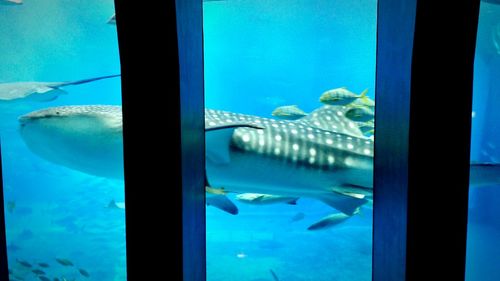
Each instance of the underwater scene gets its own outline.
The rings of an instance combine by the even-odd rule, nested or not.
[[[498,109],[500,102],[500,55],[500,3],[496,1],[481,1],[477,38],[474,75],[472,125],[471,142],[471,167],[469,197],[468,228],[467,238],[466,281],[495,281],[500,280],[500,215],[500,171],[499,167],[500,159],[500,113]]]
[[[373,0],[350,1],[346,0],[229,0],[203,2],[206,153],[206,260],[208,281],[261,281],[266,280],[371,281],[372,245],[372,179],[377,2]]]
[[[126,258],[122,133],[120,64],[116,28],[114,17],[114,2],[110,0],[0,0],[0,133],[9,273],[10,280],[29,281],[71,281],[81,280],[126,281]]]

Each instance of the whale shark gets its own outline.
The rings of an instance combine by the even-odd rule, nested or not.
[[[268,118],[209,109],[205,110],[206,146],[206,179],[209,186],[222,187],[227,191],[239,193],[254,193],[296,197],[307,197],[320,200],[347,215],[353,215],[358,208],[369,201],[372,195],[373,159],[373,140],[366,138],[355,124],[344,116],[347,107],[326,105],[297,120],[277,120]]]
[[[87,106],[67,106],[53,107],[32,112],[19,118],[19,131],[28,148],[35,154],[53,163],[89,174],[108,178],[123,179],[123,163],[122,112],[120,106],[112,106],[91,105]]]
[[[99,80],[111,78],[120,76],[120,74],[112,75],[97,77],[75,81],[61,82],[22,82],[0,83],[0,103],[10,103],[22,101],[51,101],[56,99],[57,97],[67,93],[61,88],[66,86],[83,84]]]
[[[205,109],[206,161],[206,179],[207,185],[229,192],[242,193],[255,193],[296,198],[307,197],[320,200],[349,216],[355,214],[360,206],[371,201],[373,194],[373,139],[365,137],[353,122],[344,117],[345,108],[326,105],[297,120],[278,120],[251,115],[209,109]],[[89,174],[103,177],[123,179],[122,111],[120,106],[100,105],[52,107],[32,112],[19,118],[21,136],[30,150],[35,154],[50,162]],[[500,183],[500,163],[472,163],[471,168],[470,185],[492,185]],[[237,207],[221,194],[207,197],[207,204],[224,208],[230,213],[238,214]]]

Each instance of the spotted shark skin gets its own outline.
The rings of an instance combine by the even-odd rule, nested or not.
[[[244,193],[248,192],[289,196],[316,198],[351,216],[358,207],[367,202],[365,198],[371,196],[373,167],[373,140],[364,137],[355,124],[344,117],[345,107],[333,106],[324,106],[305,117],[294,121],[273,119],[210,109],[205,110],[206,147],[206,160],[207,180],[210,185],[222,187],[228,191]]]

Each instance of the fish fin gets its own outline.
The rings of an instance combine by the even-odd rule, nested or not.
[[[218,164],[228,164],[230,161],[229,147],[232,136],[234,132],[234,128],[213,128],[206,131],[206,156],[207,160],[211,161]]]
[[[219,195],[226,195],[227,193],[228,192],[223,189],[225,188],[217,188],[211,187],[207,185],[205,188],[205,191],[210,194]]]
[[[43,94],[57,89],[57,87],[53,87],[44,85],[41,85],[37,87],[34,90],[35,93]]]
[[[336,192],[331,195],[326,195],[319,198],[322,202],[328,205],[349,216],[356,214],[358,208],[368,202],[368,200],[363,198],[362,199],[351,196],[349,196]]]
[[[121,76],[121,74],[115,74],[113,75],[109,75],[97,77],[93,77],[93,78],[79,80],[73,81],[62,82],[54,83],[53,85],[56,87],[60,87],[72,85],[76,85],[83,84],[99,80],[117,77]]]
[[[206,205],[211,206],[213,206],[226,212],[230,214],[234,215],[238,214],[238,209],[236,205],[224,195],[215,195],[211,196],[206,196]]]
[[[340,194],[346,196],[352,197],[358,199],[364,199],[365,197],[365,195],[356,193],[348,192],[343,192],[333,191]]]
[[[296,205],[297,204],[297,200],[300,198],[295,198],[291,200],[286,203],[287,204],[292,205]]]
[[[308,126],[321,129],[326,131],[339,133],[361,138],[365,138],[365,137],[359,128],[356,123],[345,117],[345,113],[348,108],[343,106],[337,106],[325,105],[308,114],[308,115],[301,118],[296,121],[298,124],[302,123]]]
[[[366,94],[368,93],[368,88],[367,88],[360,93],[360,98],[365,99],[367,98]]]
[[[231,139],[233,135],[235,129],[242,127],[248,127],[252,128],[263,129],[263,127],[246,123],[241,123],[239,124],[224,124],[220,125],[206,126],[205,130],[206,134],[206,157],[211,161],[218,164],[228,164],[230,161],[229,148]]]

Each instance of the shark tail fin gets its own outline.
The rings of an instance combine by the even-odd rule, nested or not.
[[[206,199],[206,205],[211,206],[213,206],[226,212],[230,214],[234,215],[238,214],[238,209],[236,205],[224,195],[215,195],[213,196],[207,196]]]
[[[91,82],[99,80],[117,77],[121,76],[121,74],[116,74],[114,75],[110,75],[97,77],[86,79],[74,81],[64,82],[59,83],[53,87],[59,87],[71,85],[77,85]]]

